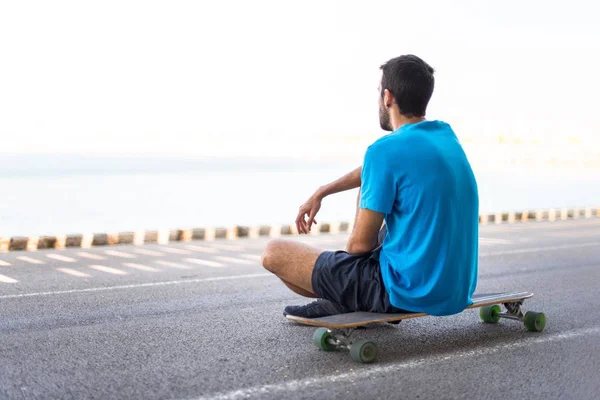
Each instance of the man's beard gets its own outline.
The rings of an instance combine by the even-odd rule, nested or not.
[[[389,111],[384,108],[382,104],[380,104],[379,111],[379,115],[380,125],[383,130],[388,131],[393,131],[391,124]]]

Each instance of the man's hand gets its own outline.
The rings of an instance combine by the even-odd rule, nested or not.
[[[327,196],[344,191],[360,187],[362,166],[361,166],[331,183],[321,187],[301,206],[296,221],[296,225],[298,232],[307,234],[310,232],[312,225],[318,222],[314,219],[321,207],[322,200]],[[306,219],[308,216],[308,222]]]
[[[322,198],[318,193],[314,193],[300,208],[296,220],[296,226],[299,233],[307,234],[310,232],[312,225],[317,223],[315,217],[321,208]],[[308,220],[305,219],[308,217]]]

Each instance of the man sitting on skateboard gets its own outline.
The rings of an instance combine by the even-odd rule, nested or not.
[[[472,303],[471,297],[476,288],[478,267],[478,223],[479,205],[477,184],[469,162],[452,128],[446,122],[425,120],[426,109],[434,89],[434,69],[415,55],[405,55],[390,60],[382,66],[379,105],[380,127],[389,133],[377,140],[367,149],[362,166],[339,179],[318,189],[300,209],[296,222],[299,233],[306,234],[310,231],[322,201],[328,195],[360,187],[354,226],[344,251],[324,251],[293,240],[273,240],[268,243],[262,257],[263,266],[275,274],[292,290],[300,295],[320,299],[306,305],[285,307],[284,314],[312,318],[355,311],[386,313],[408,311],[440,316],[461,312]]]

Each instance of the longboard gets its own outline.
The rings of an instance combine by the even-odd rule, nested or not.
[[[351,341],[349,337],[352,330],[367,325],[381,323],[396,323],[405,319],[428,316],[428,314],[419,312],[403,313],[387,313],[352,312],[317,318],[304,318],[291,315],[286,315],[287,319],[301,324],[320,327],[315,332],[313,336],[313,343],[322,350],[329,351],[342,348],[350,350],[351,357],[357,362],[373,362],[377,353],[375,343],[363,340]],[[480,317],[483,322],[490,323],[497,323],[502,318],[521,321],[529,331],[541,332],[545,328],[546,316],[542,313],[529,311],[523,314],[521,307],[524,301],[532,297],[534,293],[526,292],[507,292],[505,293],[487,293],[477,294],[472,297],[473,303],[465,309],[480,308]],[[502,312],[500,304],[504,305],[506,311]]]
[[[290,320],[306,325],[325,327],[331,329],[337,329],[352,328],[376,323],[391,322],[399,321],[404,319],[428,316],[428,314],[422,313],[382,313],[360,312],[352,312],[348,313],[340,314],[325,317],[315,318],[306,318],[290,315],[285,316]],[[501,293],[477,294],[473,296],[473,304],[467,307],[467,309],[528,299],[534,295],[528,292],[516,292],[514,293]]]

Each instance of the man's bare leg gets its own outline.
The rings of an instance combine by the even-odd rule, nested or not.
[[[316,260],[323,251],[303,243],[289,240],[276,239],[270,241],[265,248],[262,257],[262,265],[268,270],[280,278],[290,289],[299,294],[308,297],[318,297],[313,293],[312,284],[312,274]]]
[[[302,296],[312,298],[318,298],[318,296],[313,293],[300,288],[289,283],[283,280],[281,281],[290,289],[296,293]]]

